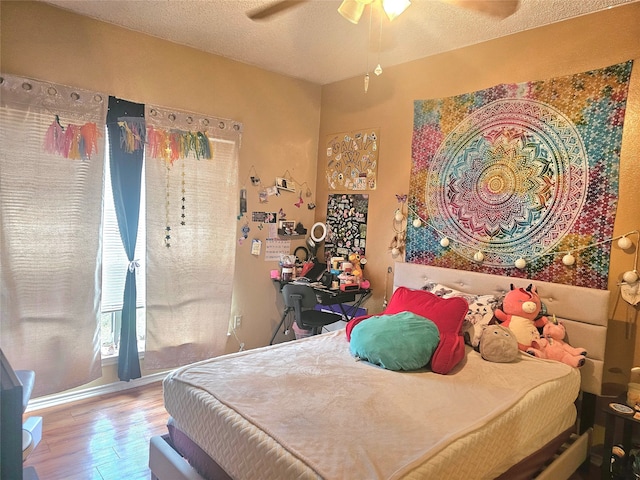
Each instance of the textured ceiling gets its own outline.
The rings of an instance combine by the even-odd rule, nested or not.
[[[338,14],[339,0],[307,0],[290,9],[260,21],[250,20],[246,14],[263,6],[273,4],[274,0],[45,0],[50,4],[107,22],[283,74],[320,84],[324,84],[364,74],[368,68],[371,72],[379,62],[383,68],[496,38],[639,0],[520,0],[520,7],[515,13],[503,19],[469,10],[447,3],[452,0],[413,0],[407,11],[391,23],[375,9],[370,21],[368,9],[358,25],[351,24]]]

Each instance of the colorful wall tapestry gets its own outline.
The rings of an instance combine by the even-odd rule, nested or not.
[[[411,180],[408,205],[411,218],[419,217],[423,224],[417,228],[409,221],[407,235],[406,260],[410,262],[606,289],[609,265],[610,244],[617,205],[619,157],[628,88],[632,65],[630,61],[602,69],[541,81],[501,85],[475,92],[442,99],[415,101]],[[572,265],[565,265],[562,260],[567,253],[576,259]]]
[[[378,128],[351,132],[329,135],[326,142],[327,167],[326,172],[329,190],[349,190],[354,191],[375,190],[377,179],[377,171],[379,140]]]
[[[335,194],[329,196],[326,222],[327,230],[324,247],[326,260],[334,256],[346,256],[350,253],[358,253],[363,257],[365,253],[368,207],[368,195],[362,194]]]

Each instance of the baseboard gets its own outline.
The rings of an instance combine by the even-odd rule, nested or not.
[[[149,375],[127,382],[119,382],[87,388],[88,389],[77,390],[31,399],[26,410],[27,413],[39,410],[98,396],[126,390],[146,385],[156,382],[162,381],[169,372],[162,372]]]

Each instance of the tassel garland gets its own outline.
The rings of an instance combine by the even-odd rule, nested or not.
[[[98,139],[101,135],[95,123],[87,123],[83,125],[79,125],[69,124],[66,129],[60,124],[58,115],[49,127],[45,135],[44,148],[47,153],[56,154],[70,159],[77,160],[79,159],[86,160],[90,159],[92,153],[98,153]]]
[[[118,125],[120,128],[120,145],[123,151],[130,153],[143,149],[145,141],[145,123],[144,119],[137,119],[129,118],[125,120],[123,119],[118,121]]]
[[[212,151],[210,142],[206,134],[202,132],[190,132],[178,130],[167,131],[148,126],[147,131],[147,136],[148,148],[147,153],[151,158],[162,159],[172,164],[179,158],[186,158],[192,151],[197,159],[212,159]]]
[[[206,133],[177,130],[168,131],[150,126],[145,127],[144,119],[128,118],[117,121],[120,128],[120,144],[122,149],[129,153],[142,149],[147,145],[147,154],[150,158],[161,159],[172,165],[177,159],[186,158],[192,153],[199,159],[213,159],[213,147]],[[83,125],[70,124],[65,128],[61,125],[58,115],[46,131],[44,143],[44,150],[49,153],[57,154],[66,158],[87,160],[98,151],[98,138],[102,136],[95,123],[87,123]]]

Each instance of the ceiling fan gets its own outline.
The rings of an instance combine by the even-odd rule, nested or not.
[[[410,0],[344,0],[338,10],[345,18],[353,23],[357,23],[366,5],[379,1],[388,17],[392,20],[405,10],[411,4]],[[439,0],[447,3],[466,9],[505,19],[518,9],[520,0]],[[246,13],[251,20],[263,20],[277,14],[294,8],[313,0],[278,0],[266,6]]]

